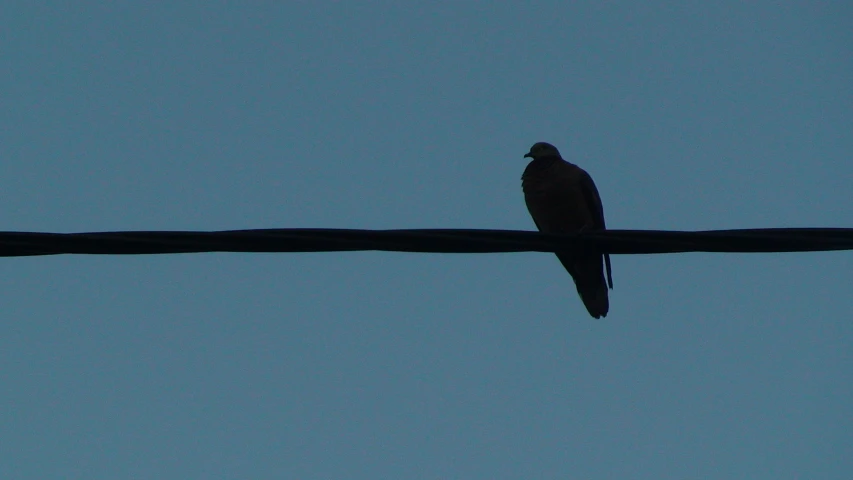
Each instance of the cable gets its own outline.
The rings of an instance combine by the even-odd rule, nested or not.
[[[0,257],[65,254],[102,254],[117,255],[216,252],[282,252],[385,251],[432,253],[486,253],[534,251],[553,252],[580,249],[616,254],[648,254],[694,252],[737,252],[742,253],[853,250],[853,228],[792,228],[698,231],[609,230],[571,234],[546,234],[528,231],[457,229],[371,230],[337,229],[301,229],[297,228],[203,232],[179,231],[142,231],[71,233],[0,232]]]

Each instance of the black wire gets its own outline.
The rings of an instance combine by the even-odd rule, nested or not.
[[[66,254],[150,254],[216,252],[317,252],[369,250],[432,253],[486,253],[531,251],[550,252],[580,249],[615,254],[647,254],[693,252],[792,252],[846,250],[853,249],[853,229],[839,228],[780,228],[775,229],[720,230],[695,232],[638,230],[612,230],[571,234],[546,234],[529,231],[456,229],[376,230],[328,229],[273,229],[220,231],[216,232],[158,231],[72,233],[0,232],[0,257]]]

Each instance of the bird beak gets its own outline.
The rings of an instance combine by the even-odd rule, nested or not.
[[[531,153],[529,152],[522,157],[524,158],[529,158],[527,157],[531,158],[533,157]]]

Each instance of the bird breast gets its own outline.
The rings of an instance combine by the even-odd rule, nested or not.
[[[546,232],[575,232],[587,225],[593,224],[590,208],[586,203],[580,183],[580,178],[570,164],[561,161],[553,163],[546,168],[527,169],[522,178],[522,186],[528,210],[541,231]]]

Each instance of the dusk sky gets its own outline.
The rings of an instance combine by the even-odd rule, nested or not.
[[[848,479],[853,469],[853,253],[615,255],[609,316],[596,321],[587,314],[567,273],[551,253],[435,254],[361,252],[353,253],[205,254],[4,258],[0,294],[0,477],[114,479],[704,479]],[[853,227],[853,2],[832,2],[381,2],[4,2],[0,7],[0,217],[5,231],[219,230],[261,228],[473,228],[534,230],[519,185],[526,151],[538,140],[552,143],[595,178],[610,228],[685,230],[780,227]]]

